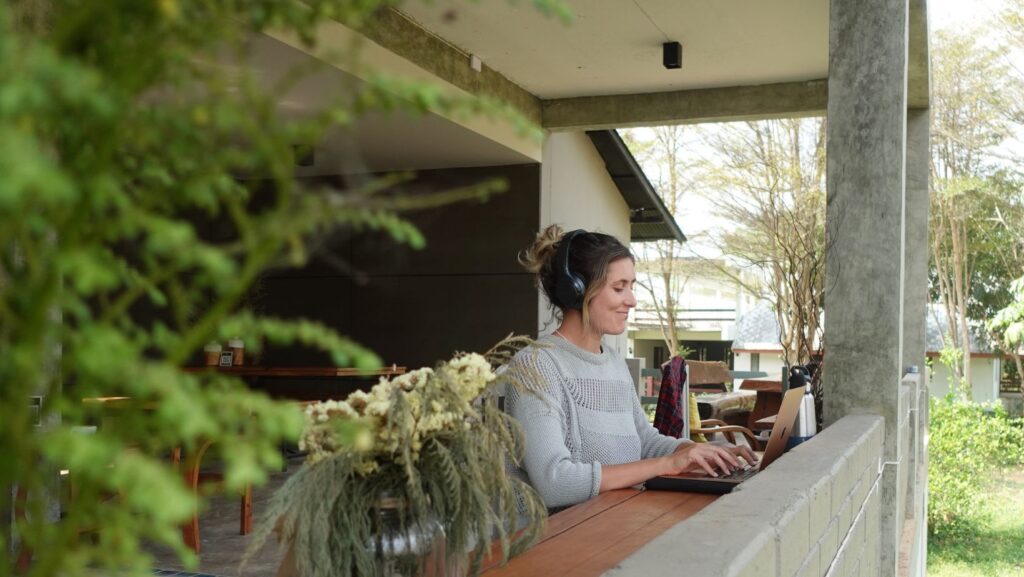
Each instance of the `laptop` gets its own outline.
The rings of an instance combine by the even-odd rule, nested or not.
[[[777,418],[764,451],[760,456],[760,461],[757,467],[741,468],[729,475],[710,476],[705,471],[655,477],[645,482],[646,489],[655,490],[683,491],[716,494],[729,493],[739,484],[765,468],[777,459],[785,452],[801,403],[804,392],[803,387],[791,389],[785,393]]]

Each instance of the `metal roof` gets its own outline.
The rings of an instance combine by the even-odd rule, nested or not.
[[[754,350],[780,346],[780,330],[776,316],[769,305],[765,303],[760,303],[737,319],[736,334],[732,346],[733,350]],[[945,306],[929,303],[926,314],[926,353],[937,353],[943,349],[943,333],[948,330]],[[977,354],[990,354],[995,352],[991,343],[975,323],[970,332],[971,352]]]
[[[740,315],[736,322],[736,331],[732,346],[733,350],[757,350],[769,348],[780,348],[780,332],[777,317],[769,305],[765,303],[760,303],[751,309]]]
[[[604,161],[607,171],[630,209],[631,241],[647,241],[673,239],[679,242],[686,242],[685,236],[621,138],[615,130],[595,130],[586,132]]]

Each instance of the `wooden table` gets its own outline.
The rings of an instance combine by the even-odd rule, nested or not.
[[[719,496],[682,492],[624,489],[604,493],[593,499],[560,512],[550,517],[547,529],[541,540],[528,551],[501,567],[492,567],[483,573],[489,577],[507,576],[568,575],[579,577],[603,574],[634,553],[662,533],[701,510]]]

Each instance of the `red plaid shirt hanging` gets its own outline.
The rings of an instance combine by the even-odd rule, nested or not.
[[[686,381],[685,361],[682,357],[677,355],[662,367],[662,380],[655,415],[654,426],[661,434],[677,438],[688,437],[686,428],[686,415],[683,411],[689,408],[688,403],[683,403],[683,392]]]

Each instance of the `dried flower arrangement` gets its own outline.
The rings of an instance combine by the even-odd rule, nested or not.
[[[543,502],[528,484],[508,474],[508,466],[521,460],[523,441],[517,421],[499,409],[497,398],[511,378],[497,376],[498,368],[529,340],[510,337],[485,354],[463,353],[432,368],[422,368],[389,380],[383,378],[368,392],[357,391],[342,401],[326,401],[307,406],[307,425],[299,446],[308,453],[307,463],[277,491],[254,542],[258,547],[274,530],[290,550],[295,572],[304,577],[327,575],[374,575],[386,572],[416,573],[425,561],[477,575],[493,543],[499,543],[503,561],[531,545],[543,531],[547,514]],[[443,531],[442,548],[433,547],[431,561],[410,554],[404,561],[408,567],[382,566],[382,554],[409,544],[381,543],[380,509],[397,504],[397,532],[412,539],[438,525]]]

